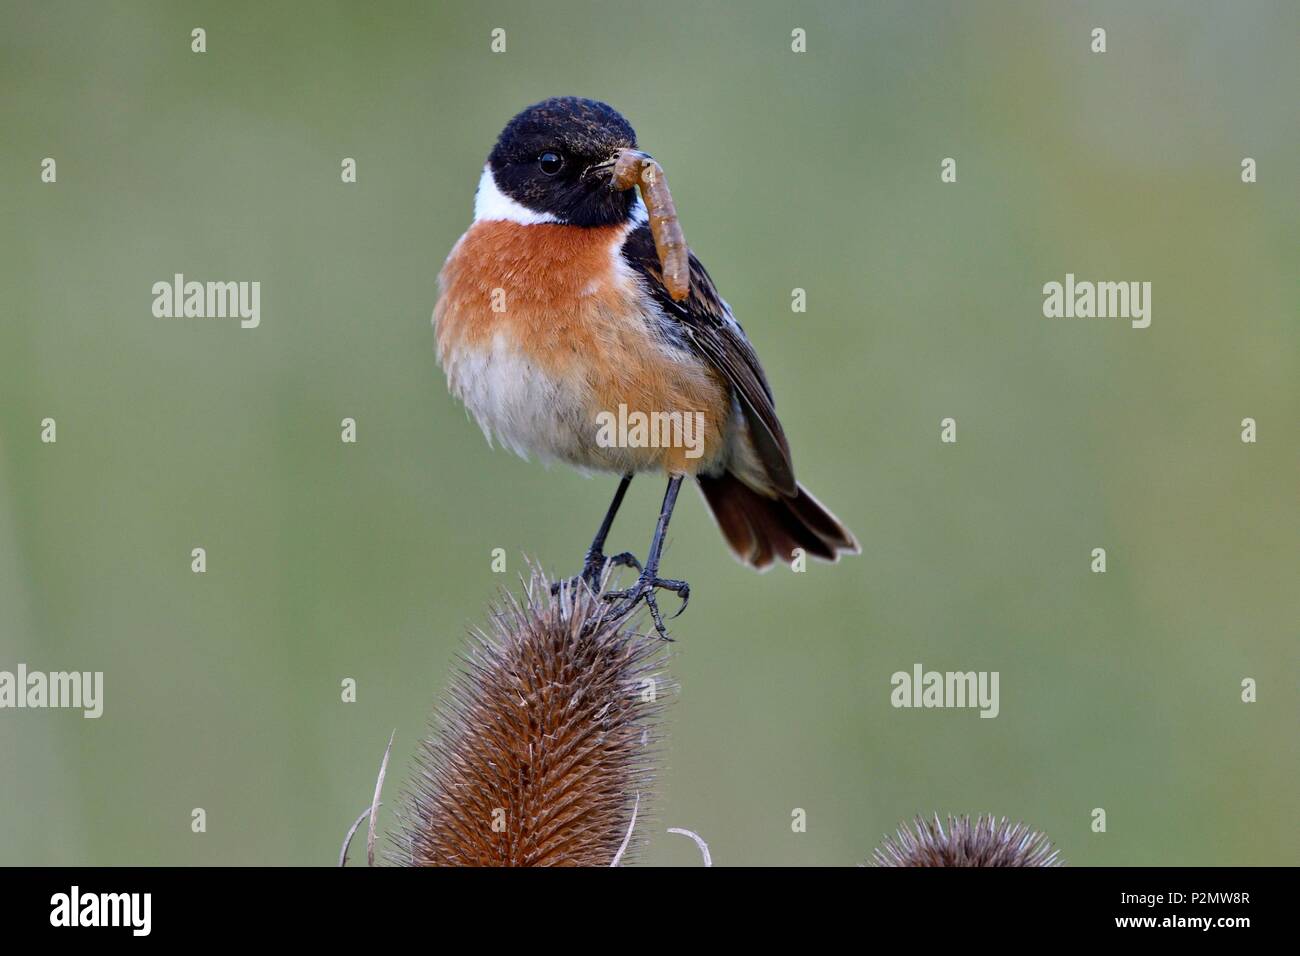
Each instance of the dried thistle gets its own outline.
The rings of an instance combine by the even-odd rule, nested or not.
[[[665,644],[638,632],[584,586],[564,587],[553,597],[542,573],[533,571],[522,603],[508,595],[491,613],[490,633],[475,630],[464,664],[435,719],[435,731],[422,746],[397,837],[394,862],[404,865],[461,866],[610,865],[638,848],[632,824],[638,805],[643,815],[653,777],[657,725],[665,686],[660,674]]]
[[[887,836],[873,854],[869,864],[879,867],[1053,867],[1064,865],[1047,836],[1020,823],[1011,824],[1007,819],[981,815],[973,824],[968,816],[957,818],[949,816],[946,829],[937,814],[930,822],[917,817],[912,825],[901,825],[895,837]]]

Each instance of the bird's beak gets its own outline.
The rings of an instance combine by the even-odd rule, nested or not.
[[[652,160],[650,154],[640,150],[624,148],[616,151],[605,161],[587,168],[586,175],[599,175],[605,178],[611,188],[620,191],[633,188],[636,184],[636,177],[643,163]]]

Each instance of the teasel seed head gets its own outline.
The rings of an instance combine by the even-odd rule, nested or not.
[[[631,826],[634,818],[644,822],[654,776],[659,737],[657,730],[666,692],[665,643],[611,617],[608,603],[581,585],[552,596],[546,578],[534,568],[522,602],[507,594],[492,612],[488,631],[474,631],[461,668],[433,721],[433,731],[421,746],[413,783],[409,784],[391,858],[396,864],[419,866],[606,866],[634,855],[641,841]]]
[[[918,816],[912,824],[899,826],[896,836],[886,838],[874,852],[869,864],[879,867],[1052,867],[1065,865],[1045,834],[1033,830],[1022,823],[1010,823],[1007,818],[981,816],[972,823],[969,816],[948,817],[946,828],[937,815],[927,822]]]

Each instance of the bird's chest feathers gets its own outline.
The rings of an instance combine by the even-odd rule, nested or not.
[[[623,263],[619,251],[628,226],[586,228],[563,225],[484,221],[475,223],[454,248],[440,275],[441,295],[434,313],[440,359],[453,393],[463,401],[484,429],[515,451],[601,466],[589,457],[598,414],[621,406],[647,411],[702,410],[716,423],[730,411],[726,390],[697,357],[672,346],[656,329],[657,309],[647,304],[630,268]]]
[[[630,271],[620,265],[619,249],[627,227],[586,228],[555,224],[523,224],[507,221],[476,222],[455,246],[440,276],[442,291],[436,315],[440,350],[456,344],[475,348],[502,337],[551,371],[566,370],[604,340],[617,319],[636,310]]]

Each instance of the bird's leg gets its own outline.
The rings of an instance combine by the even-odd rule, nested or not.
[[[605,515],[585,556],[582,576],[591,584],[597,584],[606,561],[603,549],[614,520],[624,498],[633,476],[629,472],[622,477]],[[640,570],[640,564],[632,554],[625,552],[608,559],[617,566],[633,566]]]
[[[634,567],[640,572],[641,565],[637,558],[629,552],[621,553],[609,558],[604,555],[603,549],[614,520],[624,498],[633,476],[629,473],[622,476],[613,498],[590,546],[585,555],[581,573],[567,583],[573,586],[580,582],[586,582],[594,591],[598,589],[606,562],[615,566]],[[552,593],[558,593],[562,582],[556,582],[552,587]]]
[[[655,590],[660,589],[673,591],[683,602],[674,617],[679,616],[685,609],[689,601],[690,589],[685,581],[658,577],[658,569],[669,523],[683,478],[679,475],[670,478],[645,564],[635,585],[624,590],[609,592],[606,599],[620,599],[624,602],[615,609],[615,613],[621,616],[631,612],[643,600],[649,609],[656,630],[663,639],[670,640],[663,618],[657,605]]]

